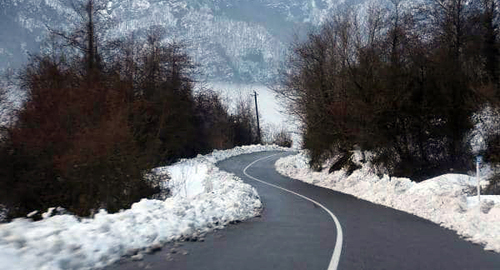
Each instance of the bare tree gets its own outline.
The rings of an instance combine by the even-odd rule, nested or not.
[[[289,60],[289,67],[278,93],[290,102],[290,111],[301,119],[305,147],[310,150],[313,165],[317,166],[332,153],[347,153],[354,147],[378,152],[378,162],[385,163],[391,171],[401,175],[413,174],[416,170],[411,168],[418,167],[423,170],[418,173],[451,167],[467,168],[468,151],[464,147],[464,136],[471,127],[469,117],[473,111],[477,94],[473,91],[481,82],[471,74],[481,66],[479,50],[472,50],[479,44],[472,31],[475,27],[471,19],[472,10],[463,0],[438,0],[428,15],[432,15],[433,27],[423,28],[424,24],[417,21],[422,15],[403,12],[398,0],[394,0],[392,8],[386,9],[373,5],[368,9],[366,18],[358,20],[355,12],[348,11],[333,15],[333,20],[322,26],[321,30],[309,34],[307,41],[295,44]]]
[[[498,13],[498,4],[496,0],[482,0],[481,3],[480,24],[482,27],[481,31],[482,37],[482,53],[485,59],[485,69],[488,75],[489,79],[496,88],[496,97],[500,99],[500,76],[498,68],[500,57],[500,50],[498,46],[498,33],[499,29],[498,20],[499,20]]]
[[[72,7],[77,16],[78,20],[74,23],[69,31],[55,29],[47,25],[47,27],[52,35],[62,38],[63,42],[63,46],[72,48],[80,52],[86,65],[84,71],[88,78],[95,77],[99,70],[102,70],[102,59],[103,55],[101,51],[104,47],[104,40],[107,30],[114,24],[106,11],[108,0],[80,0],[84,2],[71,2]]]

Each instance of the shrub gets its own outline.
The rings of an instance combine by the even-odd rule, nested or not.
[[[0,158],[3,165],[0,169],[0,190],[2,201],[10,210],[9,217],[22,216],[34,210],[42,210],[55,206],[61,206],[76,214],[84,216],[91,214],[92,209],[105,208],[112,212],[128,206],[143,197],[151,195],[155,192],[155,183],[147,182],[143,179],[143,175],[151,166],[136,144],[128,118],[130,106],[124,97],[125,90],[96,82],[91,85],[84,83],[68,65],[53,62],[50,58],[34,58],[23,77],[24,84],[29,93],[29,98],[19,113],[17,122],[8,129],[7,136],[1,147]]]
[[[293,141],[291,136],[290,133],[283,129],[280,130],[272,134],[272,143],[283,147],[288,147],[288,148],[292,147]]]

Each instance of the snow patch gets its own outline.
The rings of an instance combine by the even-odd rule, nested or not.
[[[472,120],[474,123],[474,129],[470,132],[469,137],[469,142],[473,153],[478,154],[486,150],[487,145],[487,140],[492,136],[499,133],[498,132],[500,129],[500,112],[496,109],[490,106],[485,106],[482,110],[476,113],[472,116]]]
[[[478,205],[477,196],[469,197],[470,191],[475,189],[477,182],[476,178],[467,175],[453,174],[446,174],[418,183],[414,182],[407,178],[390,177],[386,175],[378,178],[369,162],[362,164],[362,168],[355,171],[349,176],[342,170],[328,174],[328,168],[320,172],[313,172],[308,165],[309,159],[305,151],[301,153],[279,159],[275,164],[277,171],[285,176],[355,196],[368,201],[407,212],[432,221],[444,227],[457,231],[459,235],[472,242],[485,245],[486,250],[500,252],[500,196],[481,196],[481,206]],[[482,181],[481,185],[486,185],[488,181]]]
[[[211,154],[181,161],[173,165],[154,169],[171,179],[163,184],[171,189],[172,196],[164,200],[142,199],[130,208],[111,215],[102,209],[92,218],[80,218],[62,212],[61,208],[51,208],[42,215],[44,219],[36,222],[26,218],[20,218],[0,226],[0,270],[23,269],[79,269],[102,268],[118,260],[123,256],[140,256],[143,251],[183,237],[195,236],[223,226],[230,222],[243,220],[256,216],[260,212],[262,205],[256,190],[251,186],[244,183],[234,175],[220,170],[215,166],[216,162],[239,154],[285,149],[275,146],[245,146],[223,151],[215,151]],[[63,213],[53,216],[54,212]]]

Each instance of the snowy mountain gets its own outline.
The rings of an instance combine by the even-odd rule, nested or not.
[[[108,2],[107,14],[116,21],[109,33],[109,37],[119,37],[134,31],[139,31],[158,25],[165,27],[168,38],[184,42],[188,47],[188,51],[195,61],[202,66],[203,79],[219,81],[248,82],[267,82],[276,75],[294,34],[301,33],[318,25],[329,15],[331,11],[344,1],[326,0],[121,0]],[[72,0],[0,0],[0,68],[15,67],[26,61],[28,52],[36,52],[47,35],[46,25],[58,29],[76,21],[76,14],[72,9]]]

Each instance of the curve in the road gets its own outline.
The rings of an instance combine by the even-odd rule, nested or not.
[[[247,173],[247,169],[256,163],[261,161],[273,157],[279,154],[274,154],[256,160],[252,162],[243,169],[243,173],[248,177],[253,180],[275,188],[279,189],[297,196],[313,203],[320,207],[330,215],[334,222],[336,227],[337,233],[336,242],[332,256],[327,270],[337,270],[339,262],[342,249],[343,236],[342,229],[341,225],[337,217],[327,208],[318,202],[310,198],[300,194],[287,189],[267,182],[252,176]]]
[[[482,246],[472,244],[458,237],[456,233],[441,227],[436,224],[413,215],[358,199],[352,196],[285,177],[274,170],[274,162],[280,157],[291,153],[261,152],[233,157],[216,164],[221,169],[234,174],[257,189],[263,205],[261,215],[234,225],[229,224],[224,230],[217,230],[204,236],[204,242],[169,243],[158,253],[145,255],[143,261],[137,262],[126,259],[108,270],[133,270],[146,267],[151,270],[175,269],[184,270],[231,270],[235,269],[244,270],[266,269],[281,270],[324,270],[338,262],[338,269],[392,269],[416,270],[429,269],[456,270],[484,269],[500,270],[500,254],[485,251]],[[326,208],[335,210],[335,216],[342,221],[342,230],[336,231],[332,225],[332,218],[324,213]],[[329,262],[333,253],[342,254],[342,260]],[[341,233],[346,238],[339,244],[332,240],[342,241],[336,235]]]

